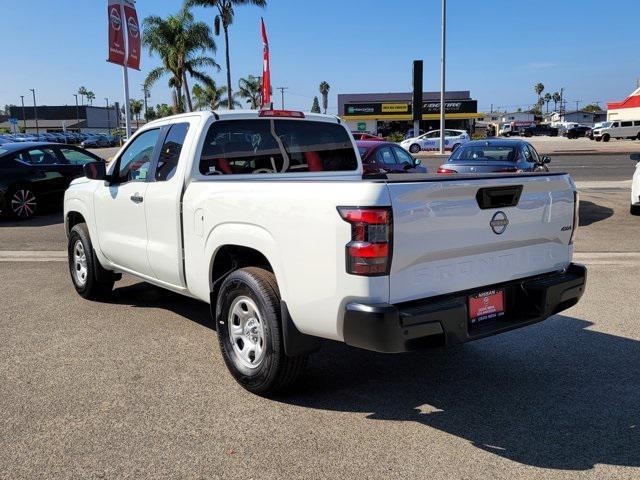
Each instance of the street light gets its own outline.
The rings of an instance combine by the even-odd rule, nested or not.
[[[445,128],[445,89],[446,43],[446,0],[442,0],[441,37],[441,76],[440,115],[440,154],[444,154]]]
[[[109,103],[109,99],[105,97],[105,99],[107,107],[108,126],[108,131],[109,135],[111,134],[110,123],[110,116]]]
[[[34,113],[36,130],[36,134],[39,135],[39,129],[38,122],[37,109],[35,91],[35,89],[30,89],[31,92],[32,90],[33,97],[34,109]]]
[[[21,100],[22,110],[23,121],[23,125],[24,133],[26,133],[26,117],[24,101],[24,95],[22,95],[20,96]]]
[[[77,122],[76,126],[78,130],[79,132],[80,130],[80,125],[79,127],[80,122],[79,115],[78,96],[77,94],[73,94],[74,98],[75,96],[76,110],[76,116]]]

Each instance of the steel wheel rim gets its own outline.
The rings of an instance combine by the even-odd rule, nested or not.
[[[265,342],[264,325],[258,307],[252,299],[246,296],[239,296],[233,301],[229,310],[228,322],[228,329],[234,355],[239,363],[248,368],[253,369],[257,368],[262,362],[264,358],[265,348]]]
[[[81,240],[77,240],[74,245],[73,250],[73,274],[76,282],[79,286],[83,286],[87,283],[88,271],[87,262],[85,250]]]
[[[32,216],[35,212],[37,204],[35,195],[29,189],[20,189],[15,191],[11,198],[11,209],[16,216],[24,218]]]

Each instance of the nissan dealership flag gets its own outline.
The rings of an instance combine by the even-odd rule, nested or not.
[[[269,49],[267,36],[264,22],[261,18],[261,29],[263,45],[263,63],[262,86],[262,106],[268,105],[271,103],[270,92],[270,78],[269,55]]]
[[[140,69],[141,31],[140,30],[134,3],[126,0],[124,2],[124,9],[126,21],[128,44],[128,52],[127,63],[128,67],[138,70]]]
[[[126,52],[124,33],[124,23],[121,16],[121,6],[119,0],[108,0],[108,33],[109,49],[108,61],[116,64],[123,65],[125,64]]]

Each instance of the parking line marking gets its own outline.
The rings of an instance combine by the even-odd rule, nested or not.
[[[63,262],[67,261],[67,251],[0,251],[0,262],[45,262],[49,261],[58,262]]]

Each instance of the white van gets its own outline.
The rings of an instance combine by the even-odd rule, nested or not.
[[[620,139],[628,138],[631,139],[636,139],[640,140],[640,120],[615,120],[617,121],[604,122],[602,126],[593,130],[593,138],[598,141],[608,142],[611,138]]]

